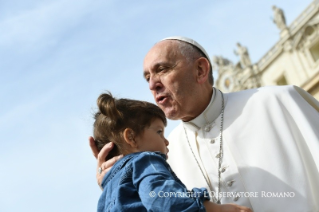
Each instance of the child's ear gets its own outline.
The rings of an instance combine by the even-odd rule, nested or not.
[[[133,148],[137,148],[137,142],[135,140],[135,134],[133,130],[129,128],[126,128],[123,133],[123,135],[125,142]]]

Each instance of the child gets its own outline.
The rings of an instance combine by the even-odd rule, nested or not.
[[[98,203],[98,211],[206,211],[227,211],[251,211],[244,207],[233,205],[218,205],[209,201],[209,196],[207,190],[203,188],[194,188],[191,192],[187,190],[185,186],[176,176],[166,161],[168,151],[167,147],[169,143],[164,136],[164,129],[167,123],[165,116],[161,109],[155,105],[147,102],[125,99],[114,99],[110,93],[100,95],[97,101],[99,111],[95,114],[94,131],[94,136],[96,144],[99,150],[106,144],[110,142],[114,142],[114,147],[108,155],[106,160],[118,155],[123,154],[124,156],[114,164],[112,168],[105,176],[102,182],[103,192]]]

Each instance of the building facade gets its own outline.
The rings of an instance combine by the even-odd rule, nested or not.
[[[283,11],[279,8],[273,6],[274,16],[274,21],[280,31],[280,39],[257,63],[253,64],[250,61],[249,54],[247,48],[238,43],[237,45],[238,49],[235,53],[240,56],[240,62],[234,65],[231,61],[219,56],[214,56],[213,60],[218,69],[218,78],[216,82],[216,87],[220,89],[224,92],[230,92],[270,85],[288,85],[286,84],[296,85],[302,88],[319,100],[319,0],[315,0],[287,27]]]

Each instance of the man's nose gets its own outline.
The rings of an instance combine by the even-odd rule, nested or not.
[[[164,86],[162,84],[160,78],[161,77],[156,76],[151,76],[149,80],[149,89],[153,91],[157,91]]]

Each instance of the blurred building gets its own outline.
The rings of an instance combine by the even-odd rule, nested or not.
[[[319,0],[315,0],[287,27],[284,14],[280,8],[273,6],[273,19],[280,33],[279,41],[256,63],[252,64],[249,57],[248,49],[240,44],[237,44],[238,49],[234,52],[240,57],[240,61],[236,65],[227,59],[220,56],[214,56],[213,60],[218,69],[219,75],[215,85],[224,92],[231,92],[268,85],[285,85],[290,84],[299,86],[311,94],[319,101]]]

